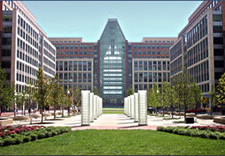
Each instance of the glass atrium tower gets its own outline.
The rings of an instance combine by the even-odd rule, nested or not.
[[[123,99],[125,95],[126,87],[126,40],[124,35],[118,23],[117,19],[109,19],[103,32],[100,39],[100,85],[101,97],[103,97],[104,101],[104,103],[109,103],[107,104],[114,103],[123,103]]]

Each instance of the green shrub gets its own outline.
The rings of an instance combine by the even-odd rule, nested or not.
[[[38,139],[41,139],[46,137],[46,133],[44,132],[39,132],[38,135]]]
[[[16,143],[15,138],[12,138],[8,136],[9,137],[5,137],[4,140],[4,144],[5,146],[10,145],[12,145]]]
[[[219,138],[222,139],[224,139],[225,141],[225,133],[220,133],[220,134]]]
[[[0,146],[3,146],[4,144],[4,140],[2,139],[0,139]]]
[[[18,144],[22,143],[24,141],[24,137],[25,136],[21,135],[18,134],[15,138],[15,143]]]
[[[38,139],[38,135],[34,133],[32,133],[31,135],[30,133],[31,141],[34,141]]]
[[[31,136],[24,136],[23,142],[27,142],[31,141]]]

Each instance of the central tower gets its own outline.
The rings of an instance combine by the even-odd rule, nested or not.
[[[123,99],[125,95],[126,89],[126,40],[117,20],[118,19],[109,19],[103,32],[100,39],[100,86],[101,96],[103,99],[105,104],[116,104],[123,103]]]

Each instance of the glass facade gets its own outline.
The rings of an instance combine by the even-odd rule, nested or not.
[[[103,97],[104,101],[104,103],[123,103],[123,99],[125,95],[126,87],[126,40],[124,36],[116,19],[110,19],[108,22],[100,39],[100,85],[101,97]]]

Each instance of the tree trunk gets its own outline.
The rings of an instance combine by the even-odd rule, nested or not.
[[[16,117],[16,112],[17,108],[16,104],[14,104],[14,117]]]
[[[184,121],[186,121],[186,103],[185,101],[184,108]]]
[[[68,107],[68,116],[70,116],[70,107]]]
[[[2,106],[0,104],[0,117],[2,113]]]
[[[64,117],[64,107],[62,107],[62,117]]]
[[[56,106],[54,106],[54,119],[56,119]]]
[[[41,123],[43,123],[43,106],[40,107],[41,115]]]
[[[23,102],[23,110],[22,111],[24,116],[25,114],[25,102]]]

